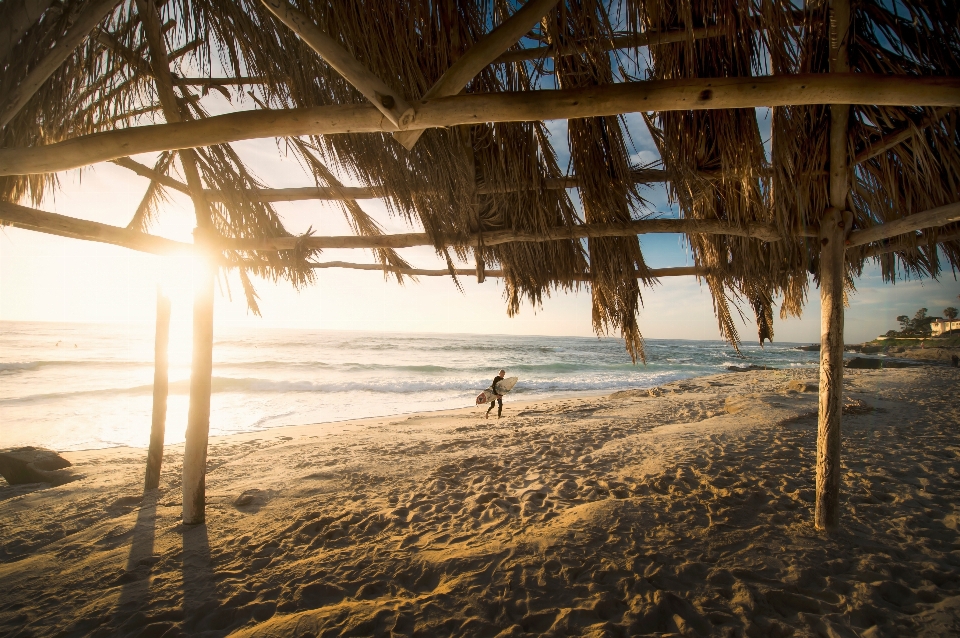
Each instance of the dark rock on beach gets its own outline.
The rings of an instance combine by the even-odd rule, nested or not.
[[[73,465],[57,453],[47,449],[28,446],[0,451],[0,473],[9,484],[48,483],[59,485],[72,481],[78,478],[73,472],[65,469]]]
[[[819,352],[820,348],[820,344],[813,344],[806,346],[799,346],[795,349],[802,351],[813,352]]]
[[[747,366],[727,366],[726,370],[733,372],[745,372],[767,370],[776,370],[779,368],[775,368],[766,366],[761,366],[752,364]]]
[[[917,367],[923,364],[899,360],[877,359],[859,357],[855,357],[846,361],[844,367],[852,369],[878,369],[901,368]]]

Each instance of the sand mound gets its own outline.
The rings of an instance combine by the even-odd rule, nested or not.
[[[843,526],[831,536],[812,529],[817,396],[789,388],[808,371],[744,372],[662,386],[661,396],[630,392],[612,397],[505,405],[505,418],[493,423],[474,410],[285,429],[281,432],[220,438],[210,448],[208,525],[186,528],[179,524],[178,449],[168,449],[161,493],[135,502],[129,491],[141,481],[143,452],[119,450],[70,455],[78,467],[95,464],[104,471],[97,477],[0,501],[0,576],[5,584],[0,633],[42,635],[366,636],[371,635],[473,636],[572,635],[597,636],[950,636],[960,627],[960,565],[957,561],[960,412],[951,394],[960,378],[953,368],[848,373],[845,396]]]

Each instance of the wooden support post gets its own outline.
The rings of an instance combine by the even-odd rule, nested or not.
[[[851,214],[832,207],[822,219],[820,233],[821,248],[820,253],[821,335],[816,484],[816,503],[815,524],[818,529],[827,530],[837,527],[839,517],[840,450],[843,368],[843,287],[845,264],[845,235],[850,226]]]
[[[852,214],[846,209],[851,178],[848,146],[850,106],[846,104],[831,104],[830,110],[829,153],[830,166],[829,187],[831,208],[826,211],[822,219],[819,234],[820,244],[821,338],[815,512],[815,527],[821,530],[831,530],[837,527],[839,520],[840,461],[843,376],[843,328],[844,321],[843,294],[845,263],[845,242],[852,224]],[[835,0],[831,3],[830,72],[849,73],[848,45],[851,16],[849,0]]]
[[[155,362],[152,419],[144,488],[145,492],[157,489],[159,484],[163,453],[168,391],[168,349],[171,306],[169,298],[163,294],[162,290],[158,285],[157,296],[157,309],[155,343]]]
[[[184,524],[202,524],[205,520],[205,475],[212,378],[213,316],[215,266],[204,264],[195,281],[192,364],[187,427],[185,441],[182,481],[183,504],[182,519]],[[162,38],[158,12],[154,0],[136,0],[137,8],[142,22],[150,53],[150,61],[165,119],[172,123],[180,123],[182,119],[172,81],[167,52]],[[194,244],[198,246],[203,257],[214,254],[212,218],[199,173],[195,151],[189,150],[178,153],[194,206],[197,225],[194,235]]]
[[[182,521],[188,525],[205,523],[205,477],[212,384],[212,369],[214,290],[215,267],[211,264],[202,264],[200,272],[196,273],[193,319],[193,341],[188,420],[184,452],[182,481],[183,501]],[[200,233],[195,233],[195,243],[202,243]]]

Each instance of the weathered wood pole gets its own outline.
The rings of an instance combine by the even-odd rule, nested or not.
[[[196,276],[193,321],[193,343],[188,418],[185,441],[182,476],[183,505],[182,518],[184,524],[202,524],[205,520],[205,477],[212,385],[212,367],[215,265],[206,264]]]
[[[163,452],[168,392],[168,350],[171,306],[169,298],[163,292],[159,285],[157,291],[157,309],[155,341],[155,367],[154,374],[152,420],[145,478],[145,492],[157,489],[159,484]]]
[[[843,334],[844,320],[843,295],[845,260],[845,241],[850,229],[852,214],[846,209],[851,177],[848,144],[850,105],[832,104],[830,109],[829,152],[830,169],[829,180],[830,208],[823,215],[819,231],[820,253],[821,332],[815,514],[815,528],[828,531],[837,527],[839,519],[840,464],[843,375]],[[847,73],[850,69],[848,51],[851,16],[849,0],[833,0],[831,4],[830,37],[830,71]]]
[[[185,441],[182,480],[183,506],[182,520],[184,524],[202,524],[205,519],[205,471],[209,422],[212,369],[213,320],[215,263],[200,265],[195,278],[195,290],[193,328],[193,353],[187,427]],[[150,62],[164,116],[168,123],[181,123],[183,119],[174,89],[167,52],[162,38],[158,11],[154,0],[136,0],[137,9],[141,19],[150,54]],[[211,214],[198,169],[195,151],[189,149],[178,152],[189,191],[193,200],[197,225],[194,235],[194,242],[205,256],[215,255],[210,239],[212,225]]]

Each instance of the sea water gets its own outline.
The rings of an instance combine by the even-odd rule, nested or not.
[[[335,331],[225,328],[216,330],[210,427],[211,436],[283,426],[474,406],[476,394],[489,386],[500,367],[521,380],[505,401],[506,415],[511,401],[652,387],[670,381],[723,372],[729,366],[762,365],[780,368],[817,365],[818,353],[795,350],[795,344],[742,345],[743,359],[728,344],[718,341],[646,340],[647,363],[634,365],[619,338],[344,332]],[[40,445],[60,450],[148,445],[152,405],[154,330],[150,324],[110,324],[106,325],[0,322],[0,448],[21,445]],[[190,341],[188,328],[171,337],[166,443],[183,442],[188,408]]]

